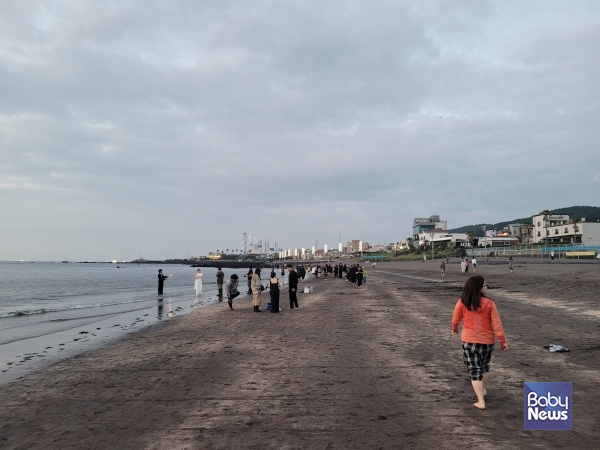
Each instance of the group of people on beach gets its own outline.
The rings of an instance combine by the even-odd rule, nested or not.
[[[502,350],[507,351],[508,347],[501,320],[494,301],[487,296],[488,287],[483,277],[478,274],[467,279],[461,295],[454,308],[452,319],[452,333],[458,333],[458,326],[462,323],[461,337],[464,363],[477,399],[473,406],[481,410],[486,408],[485,398],[487,394],[491,358],[497,337]],[[248,271],[244,276],[247,280],[248,294],[252,294],[254,312],[260,312],[262,292],[269,289],[271,313],[281,312],[280,299],[282,284],[273,268],[266,286],[263,285],[261,278],[261,269],[249,266]],[[356,263],[349,266],[339,264],[332,267],[327,263],[325,266],[310,266],[308,272],[318,277],[319,271],[324,274],[333,273],[339,278],[346,276],[346,280],[359,287],[366,281],[366,270]],[[284,267],[288,272],[288,292],[291,310],[299,308],[297,298],[299,275],[290,263]],[[240,295],[238,288],[239,278],[237,274],[232,274],[224,287],[229,307],[233,311],[233,300]],[[219,299],[223,297],[223,288],[224,274],[219,267],[216,274]],[[196,273],[195,289],[197,294],[201,293],[203,274],[199,268]],[[160,295],[166,277],[160,268],[158,276]],[[461,262],[461,272],[466,274],[468,269],[462,270],[464,265],[468,267],[468,258],[463,258]],[[441,265],[442,278],[445,274],[447,258]],[[301,265],[296,269],[304,276],[306,272]],[[471,264],[476,268],[476,261],[473,257]]]
[[[248,272],[243,276],[247,279],[248,289],[247,293],[252,295],[254,312],[263,312],[260,308],[261,302],[262,292],[268,289],[270,296],[270,309],[271,313],[278,313],[282,310],[280,306],[280,293],[282,285],[274,269],[270,273],[269,280],[266,286],[262,284],[261,275],[261,268],[254,269],[249,265]],[[290,305],[289,310],[298,309],[297,293],[299,278],[298,274],[290,263],[284,267],[288,272],[288,292]],[[238,284],[238,275],[232,274],[226,285],[226,292],[230,309],[233,310],[233,299],[241,295],[237,288]]]
[[[473,271],[476,272],[477,270],[477,261],[474,256],[469,263],[468,257],[463,257],[460,264],[461,270],[461,274],[465,275],[468,274],[469,268],[471,266],[473,267]],[[450,262],[448,257],[444,260],[446,261],[442,260],[440,267],[441,273],[441,278],[445,278],[446,269],[446,265]],[[508,260],[508,264],[510,272],[513,273],[514,267],[514,260],[511,255]],[[489,261],[486,259],[487,263]]]

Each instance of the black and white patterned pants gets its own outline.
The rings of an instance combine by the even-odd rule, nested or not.
[[[463,348],[463,353],[464,363],[467,369],[467,373],[471,380],[482,380],[485,373],[489,372],[492,353],[494,348],[494,344],[489,344],[471,343],[463,342],[462,346]]]

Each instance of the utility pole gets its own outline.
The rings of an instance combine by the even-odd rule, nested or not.
[[[484,236],[484,252],[487,256],[487,237],[486,232],[486,228],[485,224],[482,228]]]
[[[432,255],[432,260],[434,260],[434,240],[433,242],[434,237],[434,233],[429,233],[431,237],[431,241]]]

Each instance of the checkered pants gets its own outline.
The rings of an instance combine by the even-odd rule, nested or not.
[[[463,342],[462,346],[463,348],[463,353],[464,363],[467,369],[467,373],[471,380],[482,380],[485,373],[489,372],[492,353],[494,348],[494,344],[484,344]]]

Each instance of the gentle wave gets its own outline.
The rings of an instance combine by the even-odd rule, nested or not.
[[[15,311],[0,314],[0,319],[7,318],[41,314],[60,312],[83,309],[113,306],[145,302],[151,301],[156,299],[143,298],[145,299],[137,299],[115,302],[107,302],[83,305],[73,305],[60,308],[43,308],[27,310]],[[181,293],[177,294],[172,294],[168,295],[168,298],[178,297],[184,295],[188,295],[188,293]]]

